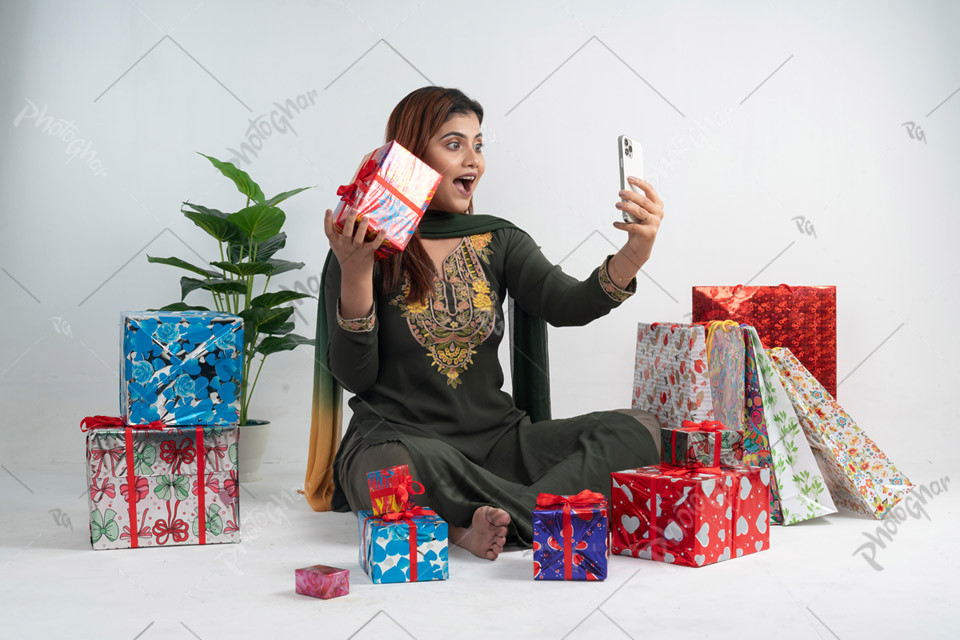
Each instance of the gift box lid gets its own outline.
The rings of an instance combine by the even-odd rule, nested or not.
[[[197,445],[197,427],[164,426],[156,429],[131,428],[132,456],[127,456],[126,429],[122,427],[98,428],[87,432],[86,453],[89,477],[127,477],[127,460],[133,458],[134,474],[141,477],[168,475],[192,476],[198,474]],[[204,473],[226,473],[237,470],[238,458],[238,426],[226,427],[201,427],[201,439],[204,452]]]

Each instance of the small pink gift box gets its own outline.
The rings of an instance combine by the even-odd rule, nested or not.
[[[328,599],[349,594],[349,570],[322,565],[315,565],[308,567],[300,568],[295,570],[297,593],[323,599]]]

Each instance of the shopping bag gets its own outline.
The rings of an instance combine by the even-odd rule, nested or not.
[[[717,286],[693,287],[692,298],[693,322],[732,320],[753,326],[766,348],[788,347],[825,388],[836,398],[836,286],[791,286],[783,284],[778,286]]]
[[[739,328],[714,329],[708,351],[708,327],[702,324],[651,324],[639,323],[635,362],[632,408],[650,411],[666,426],[680,428],[684,420],[698,422],[718,420],[731,429],[740,429],[743,413],[743,350],[742,335]],[[739,377],[726,371],[722,363],[732,363],[734,367],[739,359],[740,365]],[[710,365],[711,361],[717,365],[713,371]],[[735,389],[739,380],[739,393]]]
[[[772,468],[774,473],[770,493],[770,524],[792,524],[837,511],[788,395],[766,352],[755,329],[748,325],[742,325],[745,343],[745,413],[743,430],[743,464]]]
[[[767,349],[774,368],[778,373],[825,477],[833,500],[840,507],[880,519],[908,494],[914,486],[895,466],[791,352],[785,348]]]

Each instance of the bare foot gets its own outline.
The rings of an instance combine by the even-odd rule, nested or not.
[[[490,506],[481,506],[474,512],[471,527],[465,528],[450,526],[450,541],[470,551],[478,557],[495,560],[501,553],[506,540],[507,526],[511,520],[509,514],[504,510]]]

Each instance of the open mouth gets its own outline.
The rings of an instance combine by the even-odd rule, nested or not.
[[[453,180],[453,184],[460,194],[466,196],[470,196],[475,182],[475,176],[465,175],[467,176],[462,176]]]

